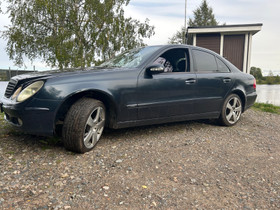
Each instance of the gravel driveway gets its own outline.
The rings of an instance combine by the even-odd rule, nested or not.
[[[1,122],[0,141],[0,209],[138,209],[242,209],[280,209],[280,203],[280,115],[271,114],[253,110],[249,110],[243,114],[240,122],[235,127],[221,127],[210,121],[195,121],[143,127],[118,130],[106,130],[101,140],[92,152],[80,155],[66,151],[61,144],[54,139],[49,139],[22,134],[15,132],[7,132],[11,129]]]

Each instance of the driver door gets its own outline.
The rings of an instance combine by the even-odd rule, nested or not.
[[[147,75],[145,71],[139,76],[137,92],[138,96],[138,120],[164,118],[168,118],[187,115],[193,113],[194,109],[194,105],[193,101],[195,96],[196,78],[196,74],[190,71],[190,62],[188,49],[181,48],[177,49],[172,49],[167,51],[153,61],[162,64],[164,67],[164,72],[159,74]]]

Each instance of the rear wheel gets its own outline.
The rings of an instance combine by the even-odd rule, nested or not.
[[[62,136],[64,145],[66,149],[76,152],[80,153],[84,153],[89,151],[94,148],[94,147],[99,140],[101,136],[104,129],[106,116],[105,107],[102,102],[94,99],[88,98],[82,98],[74,104],[72,106],[68,112],[65,119],[63,127]]]
[[[231,126],[236,124],[239,120],[242,113],[242,102],[239,96],[235,94],[230,94],[226,99],[223,106],[221,114],[219,120],[222,125]]]

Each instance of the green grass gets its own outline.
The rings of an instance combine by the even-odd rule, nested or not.
[[[4,136],[19,136],[23,135],[23,132],[10,125],[9,123],[4,120],[4,113],[0,113],[0,138]]]
[[[255,103],[253,106],[254,109],[260,110],[264,112],[266,112],[278,114],[280,115],[280,108],[279,106],[275,106],[271,104],[259,103]]]
[[[1,121],[4,120],[4,113],[0,112],[0,119]]]

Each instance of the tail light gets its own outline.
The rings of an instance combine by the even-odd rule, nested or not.
[[[254,79],[254,82],[253,87],[256,91],[256,79]]]

